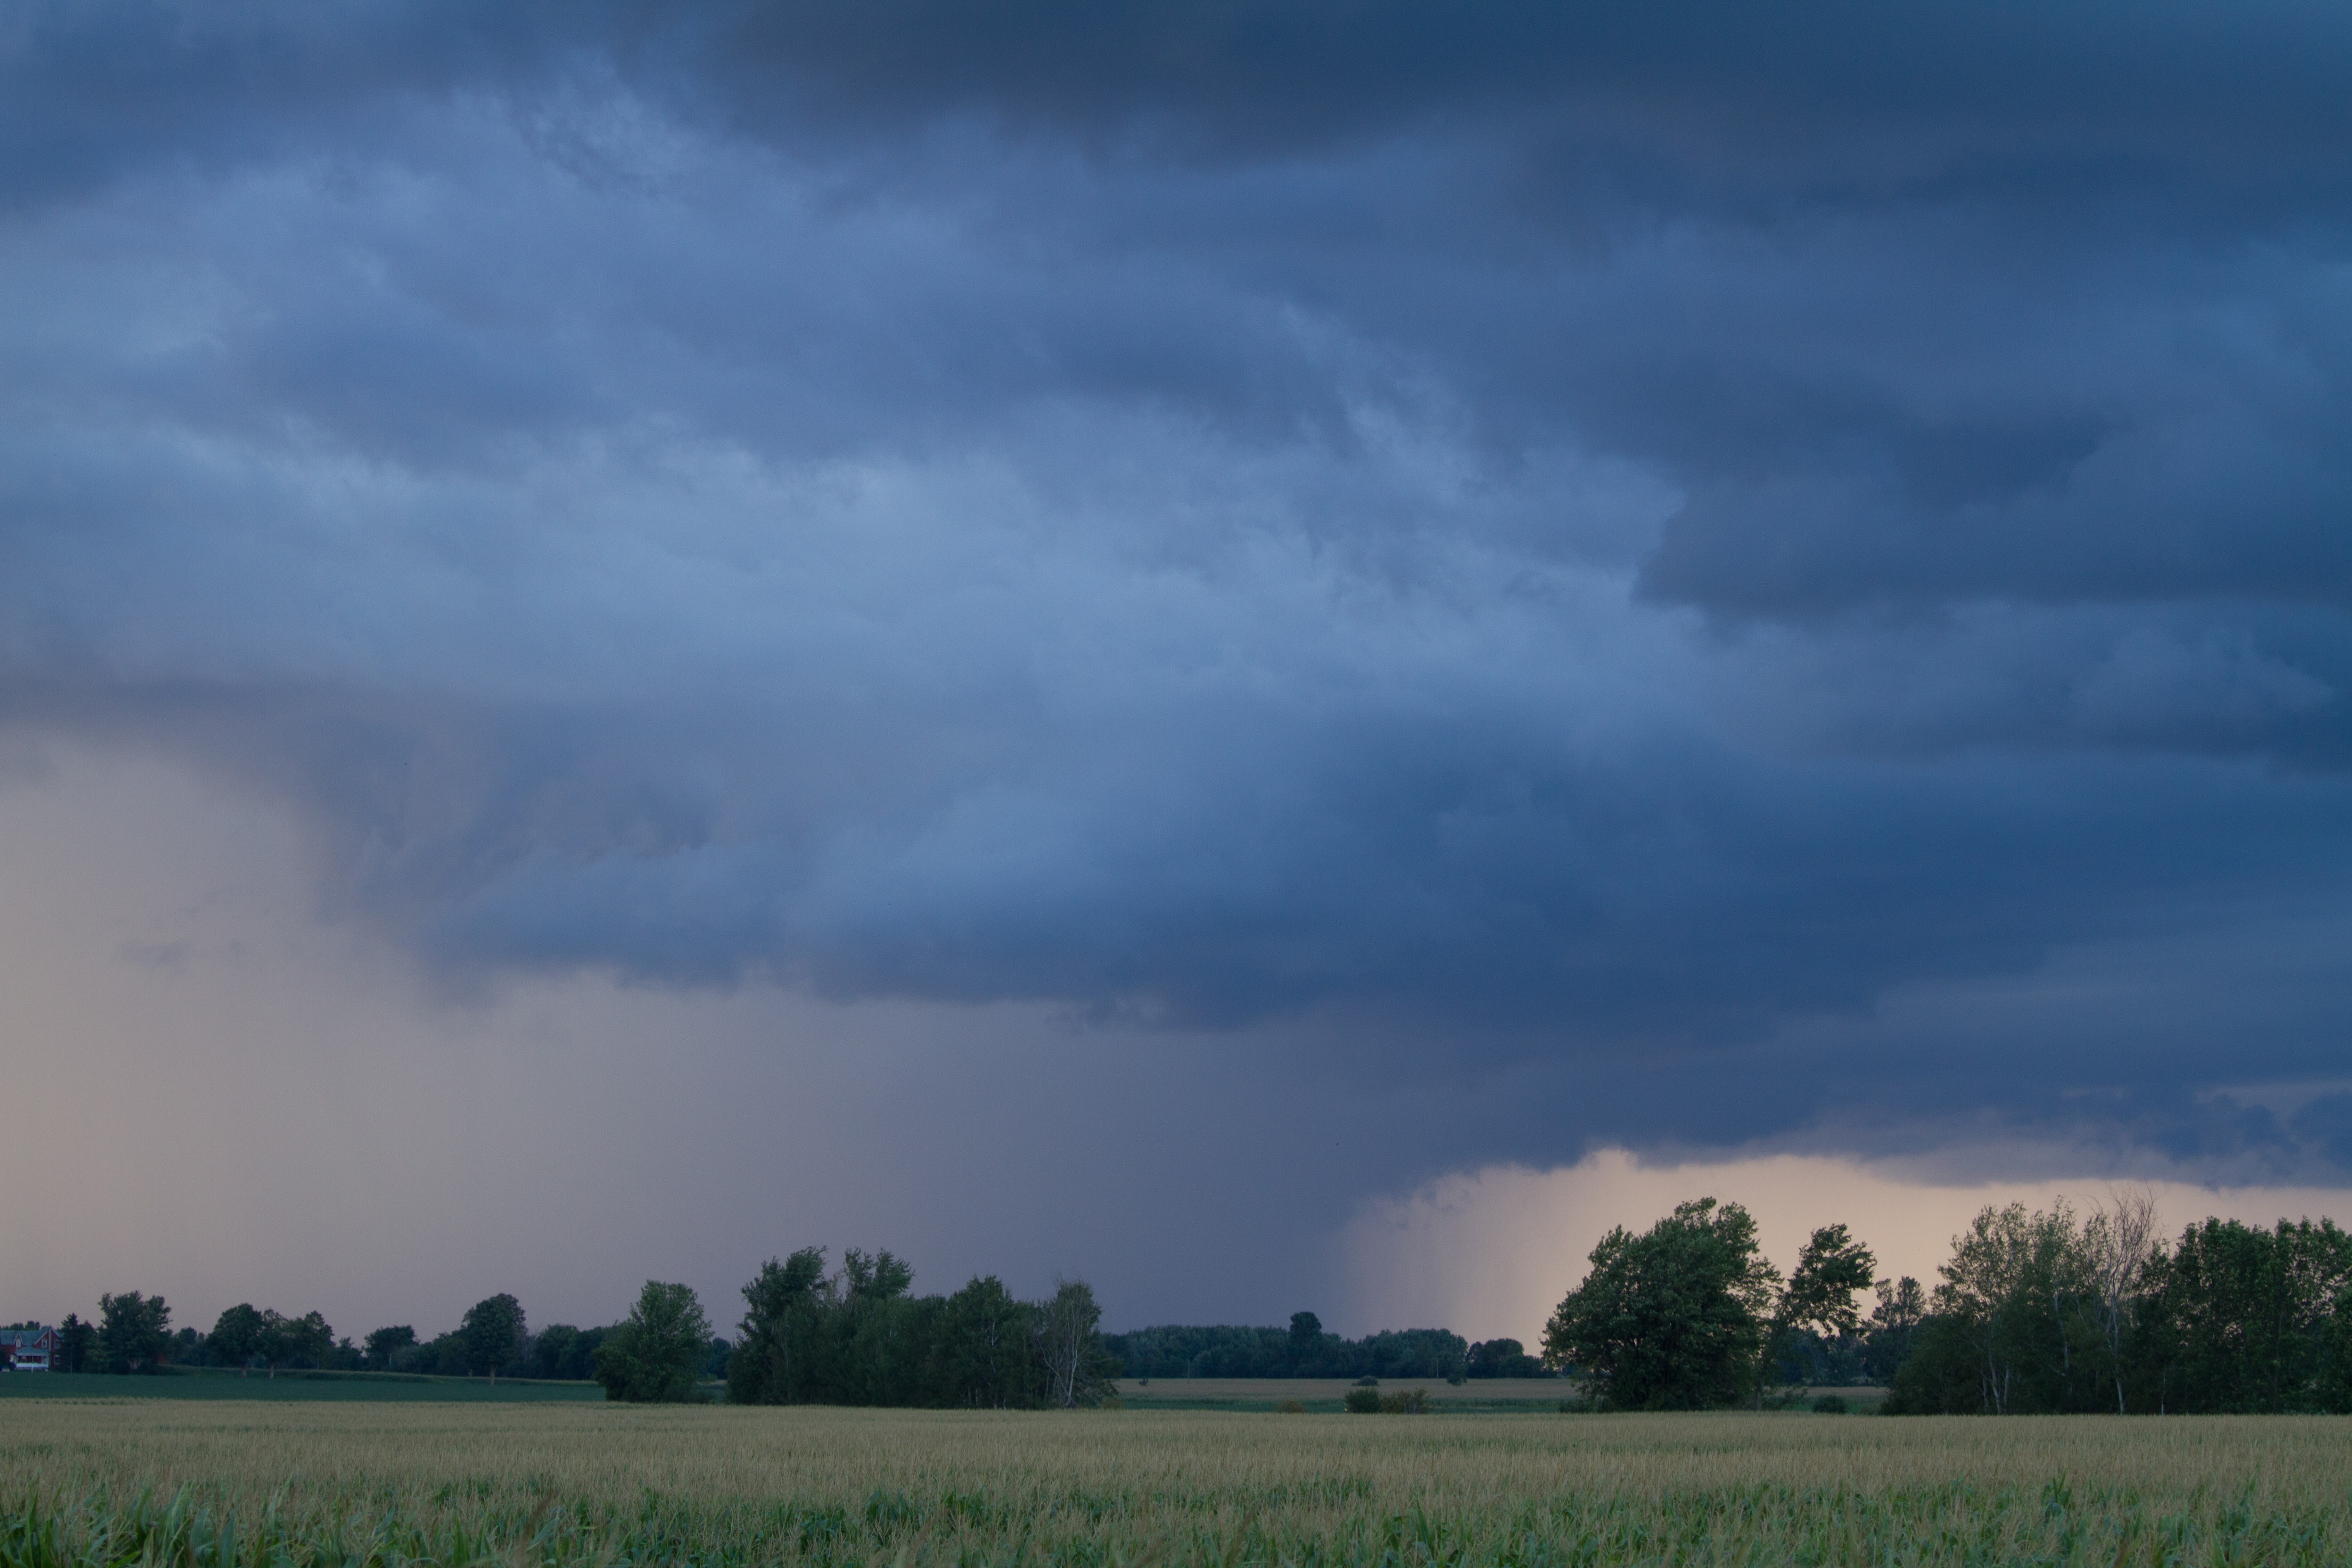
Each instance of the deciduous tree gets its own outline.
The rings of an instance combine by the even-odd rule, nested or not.
[[[824,1276],[824,1248],[806,1247],[783,1260],[770,1258],[741,1291],[748,1306],[728,1368],[729,1401],[740,1404],[785,1404],[805,1397],[796,1378],[796,1349],[804,1350]]]
[[[209,1352],[215,1361],[238,1369],[241,1376],[248,1375],[250,1363],[260,1355],[266,1326],[263,1313],[247,1301],[226,1309],[218,1317],[207,1341]]]
[[[459,1331],[469,1372],[486,1372],[494,1384],[499,1368],[515,1360],[526,1331],[525,1315],[514,1295],[502,1293],[478,1302],[464,1314]]]
[[[1037,1402],[1034,1381],[1041,1371],[1031,1349],[1038,1310],[1013,1298],[995,1275],[973,1279],[946,1301],[945,1343],[951,1404],[984,1408],[1027,1407]]]
[[[1089,1285],[1082,1280],[1056,1280],[1056,1291],[1039,1314],[1041,1356],[1045,1371],[1047,1404],[1066,1409],[1099,1404],[1110,1386],[1098,1330],[1101,1312]]]
[[[102,1295],[95,1353],[100,1370],[117,1374],[159,1371],[168,1352],[170,1310],[162,1295],[143,1296],[134,1291],[115,1295]]]
[[[58,1331],[58,1349],[54,1362],[58,1370],[71,1373],[95,1369],[97,1334],[94,1327],[69,1312],[60,1324]]]
[[[1610,1408],[1693,1409],[1738,1402],[1754,1386],[1780,1279],[1759,1250],[1754,1220],[1741,1205],[1707,1198],[1684,1204],[1641,1237],[1616,1226],[1593,1249],[1587,1279],[1560,1303],[1545,1330],[1542,1359],[1554,1369],[1574,1363],[1589,1380],[1594,1394]]]
[[[710,1326],[695,1292],[687,1285],[648,1280],[627,1318],[602,1343],[595,1352],[596,1380],[604,1386],[609,1399],[636,1403],[687,1401],[693,1396],[696,1378],[709,1351]]]
[[[1876,1301],[1868,1323],[1864,1352],[1864,1367],[1869,1375],[1882,1382],[1890,1380],[1910,1355],[1914,1338],[1927,1312],[1927,1294],[1917,1279],[1906,1275],[1895,1280],[1881,1279],[1874,1286]]]

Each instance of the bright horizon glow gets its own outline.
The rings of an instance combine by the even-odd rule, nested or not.
[[[2178,1181],[2116,1182],[2096,1178],[2009,1183],[1937,1184],[1907,1176],[1897,1169],[1832,1157],[1780,1154],[1727,1161],[1646,1162],[1623,1149],[1603,1149],[1571,1166],[1544,1170],[1505,1164],[1444,1176],[1402,1196],[1370,1201],[1346,1231],[1352,1321],[1386,1327],[1449,1326],[1471,1340],[1510,1336],[1535,1351],[1551,1309],[1583,1278],[1591,1248],[1613,1225],[1643,1231],[1680,1202],[1707,1196],[1741,1203],[1756,1216],[1764,1253],[1785,1273],[1814,1227],[1843,1222],[1876,1254],[1882,1278],[1910,1275],[1932,1290],[1952,1238],[1982,1208],[2017,1202],[2042,1209],[2062,1196],[2079,1213],[2123,1190],[2146,1188],[2157,1198],[2163,1234],[2175,1238],[2186,1224],[2211,1215],[2265,1226],[2281,1218],[2352,1216],[2352,1189],[2319,1187],[2243,1186],[2211,1188]]]

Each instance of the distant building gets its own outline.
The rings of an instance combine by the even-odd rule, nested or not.
[[[50,1372],[58,1348],[58,1332],[53,1327],[28,1328],[0,1330],[0,1347],[11,1352],[11,1370],[17,1372]]]

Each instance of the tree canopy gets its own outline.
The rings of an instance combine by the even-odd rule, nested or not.
[[[2352,1412],[2352,1238],[2329,1220],[2279,1221],[2271,1228],[2212,1217],[2189,1226],[2168,1248],[2154,1229],[2152,1206],[2145,1199],[2105,1205],[2082,1216],[2062,1201],[2041,1212],[2019,1205],[1985,1208],[1958,1237],[1925,1313],[1911,1330],[1909,1352],[1895,1370],[1886,1409],[1897,1413],[2217,1412],[2221,1413]]]
[[[1084,1281],[1062,1281],[1047,1302],[1021,1301],[994,1276],[975,1278],[950,1297],[913,1295],[911,1268],[889,1253],[845,1252],[839,1271],[827,1277],[823,1248],[809,1247],[765,1264],[742,1290],[747,1310],[727,1367],[730,1402],[747,1404],[816,1403],[1014,1408],[1095,1404],[1108,1392],[1112,1367],[1098,1331],[1099,1310]]]
[[[478,1302],[465,1313],[459,1329],[469,1372],[485,1372],[494,1383],[499,1368],[514,1361],[526,1334],[526,1319],[518,1299],[503,1292]]]
[[[596,1348],[593,1358],[596,1380],[604,1385],[609,1399],[636,1403],[680,1403],[691,1399],[712,1339],[710,1325],[696,1293],[688,1285],[647,1280],[629,1315]]]
[[[1574,1364],[1604,1406],[1621,1409],[1696,1409],[1738,1402],[1755,1387],[1779,1291],[1779,1275],[1759,1250],[1754,1220],[1743,1207],[1707,1197],[1683,1204],[1641,1237],[1616,1226],[1592,1249],[1589,1276],[1560,1302],[1543,1332],[1543,1361],[1555,1368]]]
[[[98,1370],[117,1373],[160,1372],[168,1358],[170,1310],[162,1295],[143,1296],[137,1291],[100,1295],[100,1316],[92,1353]]]

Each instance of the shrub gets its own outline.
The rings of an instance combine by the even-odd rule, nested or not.
[[[1356,1387],[1347,1393],[1344,1399],[1345,1409],[1349,1413],[1380,1413],[1382,1402],[1377,1389]]]
[[[1287,1415],[1307,1414],[1307,1407],[1302,1401],[1294,1398],[1283,1401],[1277,1408],[1279,1413]]]
[[[1843,1396],[1833,1394],[1824,1394],[1812,1400],[1811,1407],[1814,1413],[1827,1415],[1843,1415],[1849,1412],[1849,1404]]]
[[[1427,1394],[1423,1388],[1410,1391],[1377,1395],[1377,1410],[1386,1414],[1421,1414],[1426,1411]]]

